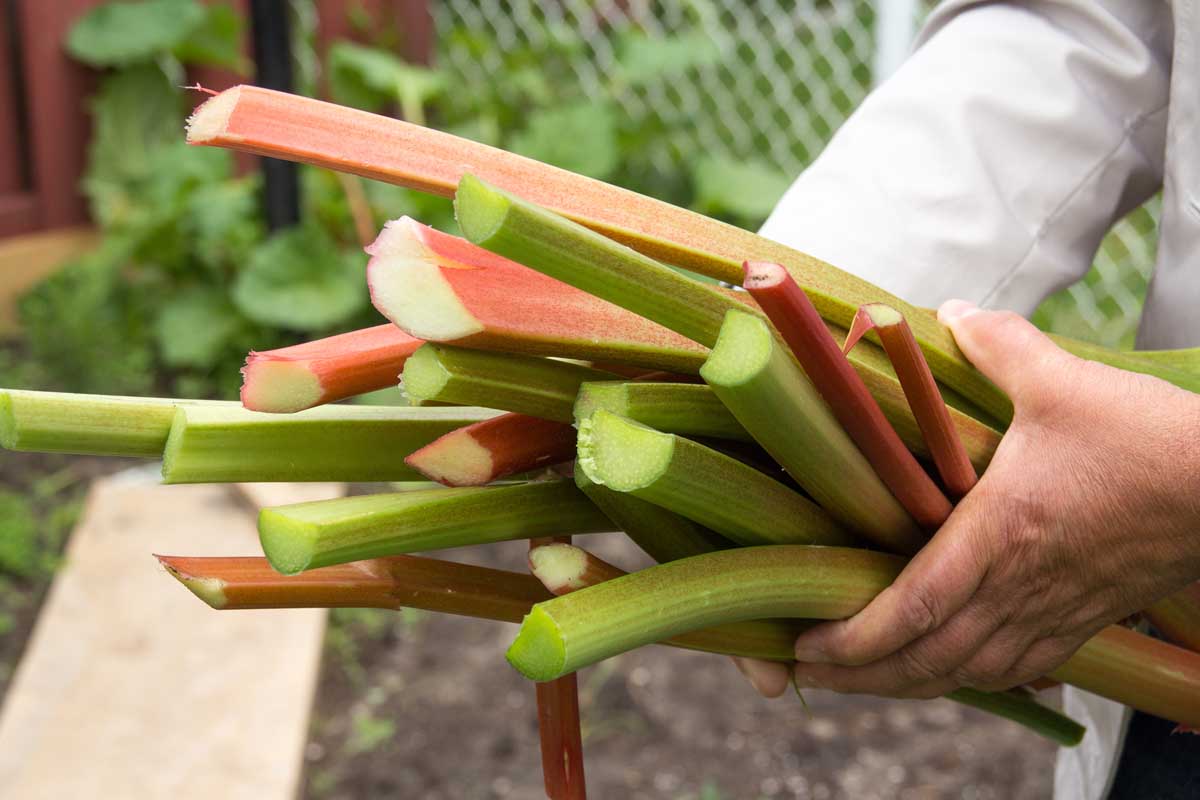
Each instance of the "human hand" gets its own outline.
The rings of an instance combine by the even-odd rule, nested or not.
[[[1200,577],[1200,397],[1153,378],[1078,359],[1057,347],[1028,322],[1013,313],[983,311],[960,301],[949,301],[939,311],[967,358],[1012,398],[1016,415],[983,478],[894,582],[853,618],[818,625],[797,639],[796,685],[899,697],[938,697],[963,685],[997,691],[1028,682],[1057,668],[1091,635]]]

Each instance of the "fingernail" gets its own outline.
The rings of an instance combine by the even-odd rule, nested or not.
[[[794,651],[795,657],[797,661],[813,663],[828,663],[829,660],[826,654],[820,649],[816,647],[805,643],[797,642]]]
[[[947,324],[979,312],[980,310],[976,305],[968,301],[957,299],[952,299],[943,303],[938,310],[938,318],[942,323]]]

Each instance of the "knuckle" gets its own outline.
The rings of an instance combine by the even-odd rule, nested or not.
[[[905,589],[905,600],[900,605],[900,624],[915,637],[922,636],[931,632],[941,624],[944,615],[940,601],[932,591],[918,584]]]
[[[909,687],[930,681],[943,676],[932,662],[915,648],[909,647],[896,654],[893,672],[897,686]]]

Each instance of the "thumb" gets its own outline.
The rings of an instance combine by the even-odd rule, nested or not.
[[[1014,312],[983,310],[964,300],[948,300],[938,309],[938,320],[950,328],[959,347],[970,362],[991,380],[1015,402],[1028,387],[1055,380],[1068,355],[1031,323]]]

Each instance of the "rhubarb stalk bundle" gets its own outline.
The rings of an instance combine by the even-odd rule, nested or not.
[[[584,796],[574,670],[633,647],[654,643],[789,662],[794,638],[812,621],[850,616],[888,585],[985,469],[1013,412],[1007,398],[968,363],[935,317],[813,258],[698,214],[501,151],[399,121],[262,89],[238,86],[207,101],[190,120],[188,141],[303,161],[453,197],[462,239],[406,218],[389,223],[370,246],[367,279],[373,303],[390,323],[248,357],[241,404],[0,391],[0,444],[8,448],[162,459],[167,482],[291,480],[402,481],[424,476],[446,485],[261,509],[258,528],[265,559],[162,558],[164,567],[213,608],[408,606],[522,623],[508,660],[539,687],[547,793],[556,800]],[[1095,637],[1052,677],[1192,726],[1200,724],[1200,655],[1115,627]],[[553,598],[534,577],[406,555],[422,551],[621,530],[660,565],[629,575],[568,544],[536,546],[530,567],[559,597]],[[952,698],[1019,722],[1063,744],[1077,743],[1083,730],[1020,691],[993,694],[962,690]],[[1123,354],[1065,340],[1079,354],[1200,390],[1200,351]],[[1200,604],[1192,587],[1146,612],[1175,642],[1200,646]],[[414,407],[358,407],[331,403],[399,383]],[[696,280],[675,267],[746,286],[749,294]],[[940,486],[921,463],[932,458]]]

